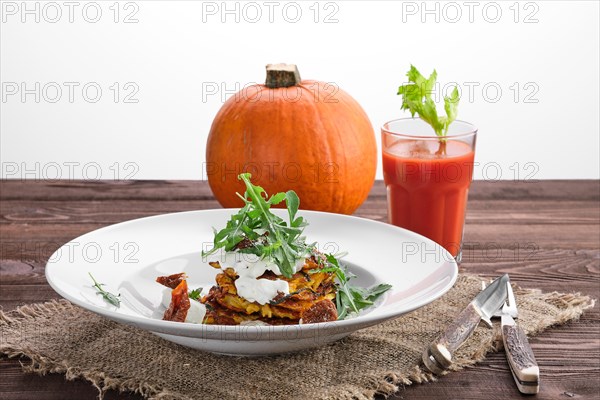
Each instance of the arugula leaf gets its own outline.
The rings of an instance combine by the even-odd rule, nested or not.
[[[238,178],[245,183],[246,190],[243,196],[238,194],[245,204],[236,214],[232,215],[224,228],[215,232],[213,247],[210,251],[202,252],[203,256],[212,254],[222,247],[226,251],[235,251],[254,254],[275,263],[285,277],[289,278],[293,275],[296,262],[309,256],[315,256],[319,261],[319,268],[309,271],[309,273],[322,272],[334,273],[336,280],[336,305],[338,312],[338,319],[344,319],[349,313],[356,313],[365,308],[372,306],[377,298],[387,291],[392,286],[383,284],[369,289],[354,286],[347,283],[355,276],[341,266],[335,255],[318,253],[315,243],[307,244],[302,234],[304,228],[307,224],[303,217],[297,217],[300,201],[296,193],[291,191],[268,196],[263,188],[252,184],[248,173],[240,174]],[[271,206],[285,201],[287,206],[289,221],[285,221],[270,211]],[[253,245],[241,248],[235,247],[244,239],[251,240]],[[190,299],[200,295],[200,288],[189,293]]]
[[[291,190],[285,193],[277,193],[268,198],[264,189],[250,182],[251,175],[245,172],[237,177],[245,183],[246,190],[243,196],[238,194],[245,204],[236,215],[232,215],[225,228],[215,233],[213,241],[213,247],[210,251],[202,252],[203,256],[213,254],[221,247],[226,251],[231,251],[236,248],[237,244],[246,238],[253,241],[253,245],[237,250],[243,253],[251,253],[264,258],[268,258],[276,264],[284,276],[291,277],[297,260],[303,257],[311,251],[304,241],[302,235],[303,229],[306,224],[302,217],[296,217],[300,202],[296,193]],[[271,212],[270,207],[278,204],[285,200],[288,209],[289,223]],[[265,230],[265,235],[255,233],[257,229]]]
[[[291,190],[285,193],[286,205],[287,205],[290,222],[293,224],[294,219],[297,212],[299,208],[299,202],[300,202],[299,198],[295,192]]]
[[[271,205],[276,205],[280,203],[284,200],[286,199],[286,193],[281,192],[274,195],[269,199],[268,203]]]
[[[196,300],[200,300],[202,288],[196,288],[188,293],[188,297],[191,299]]]
[[[321,269],[312,270],[309,272],[335,272],[337,280],[336,306],[338,313],[338,319],[342,320],[347,317],[349,313],[357,313],[363,309],[367,308],[373,305],[375,301],[384,293],[389,290],[392,286],[388,284],[380,284],[371,288],[364,288],[352,285],[348,283],[351,278],[355,276],[341,266],[335,256],[326,253],[326,265]]]
[[[450,124],[456,119],[459,100],[458,87],[454,88],[450,96],[444,96],[444,105],[446,116],[438,116],[436,105],[431,96],[434,89],[437,78],[437,73],[435,69],[427,80],[417,69],[413,64],[407,74],[409,82],[399,87],[397,94],[402,96],[403,99],[401,109],[410,111],[412,117],[418,114],[420,118],[432,126],[437,136],[441,137],[446,135]]]

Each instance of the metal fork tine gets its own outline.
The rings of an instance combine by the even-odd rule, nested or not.
[[[511,305],[511,307],[515,305],[515,299],[511,284],[510,286],[510,283],[507,283],[507,300],[510,307]]]
[[[508,304],[507,308],[513,318],[517,318],[518,314],[518,308],[517,310],[516,300],[511,286],[510,283],[507,283],[507,304]]]

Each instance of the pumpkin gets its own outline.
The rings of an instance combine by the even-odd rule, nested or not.
[[[376,141],[372,125],[363,109],[352,97],[334,84],[308,80],[302,81],[295,65],[267,65],[267,83],[248,86],[227,100],[215,117],[208,138],[206,150],[206,174],[213,193],[223,207],[240,207],[242,203],[236,192],[244,194],[244,184],[236,177],[243,172],[251,172],[253,183],[262,187],[270,194],[293,189],[301,200],[300,208],[348,214],[353,213],[367,197],[375,177],[377,158]]]

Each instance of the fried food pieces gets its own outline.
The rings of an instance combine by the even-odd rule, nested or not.
[[[163,316],[163,320],[178,322],[184,322],[186,319],[188,311],[190,308],[190,300],[188,294],[188,287],[185,278],[185,272],[171,275],[158,277],[155,281],[171,289],[171,301]]]
[[[336,288],[334,282],[335,273],[325,272],[315,256],[311,256],[305,260],[301,270],[293,274],[291,278],[277,275],[270,271],[266,272],[258,278],[271,280],[280,279],[287,281],[289,286],[289,294],[280,293],[268,303],[264,304],[249,301],[239,296],[236,289],[235,282],[238,276],[234,268],[227,268],[216,276],[217,285],[212,287],[207,295],[200,300],[207,308],[205,324],[238,325],[258,321],[272,325],[286,325],[304,323],[311,323],[332,321],[337,319],[337,311],[333,301],[336,295]],[[208,263],[215,268],[221,269],[219,262]]]

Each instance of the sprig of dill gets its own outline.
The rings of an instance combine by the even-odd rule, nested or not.
[[[97,294],[99,294],[109,303],[117,307],[121,306],[120,305],[120,299],[115,295],[103,289],[102,286],[106,286],[105,285],[97,282],[90,272],[88,272],[89,276],[90,276],[94,283],[93,287],[95,287],[97,291]]]

